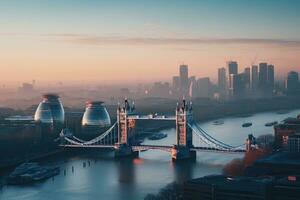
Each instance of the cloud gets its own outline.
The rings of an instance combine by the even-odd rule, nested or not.
[[[39,34],[27,34],[5,33],[0,32],[0,36],[22,36],[39,37],[53,39],[58,40],[76,44],[95,45],[201,45],[205,44],[210,45],[230,45],[235,44],[242,45],[240,44],[251,45],[273,45],[284,47],[300,47],[300,40],[271,39],[263,38],[202,38],[168,37],[137,37],[115,36],[104,36],[83,34],[69,33],[61,33]],[[116,35],[115,33],[111,35]]]
[[[250,44],[261,45],[259,44],[268,45],[275,45],[291,47],[300,47],[300,41],[296,40],[271,39],[267,39],[261,38],[263,39],[251,38],[177,38],[155,37],[120,37],[98,36],[80,36],[76,37],[63,38],[65,41],[70,42],[81,44],[98,45],[112,44],[119,45],[190,45],[213,44],[229,44],[227,45],[234,44]]]

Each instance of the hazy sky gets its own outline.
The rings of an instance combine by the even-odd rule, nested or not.
[[[200,77],[207,76],[215,77],[217,68],[225,65],[227,60],[238,60],[240,71],[246,66],[250,66],[253,62],[266,61],[274,64],[278,73],[285,73],[291,69],[300,71],[300,0],[203,0],[187,1],[165,0],[132,1],[122,0],[118,1],[84,0],[0,0],[0,82],[7,81],[17,82],[35,80],[40,81],[131,81],[168,80],[177,73],[179,64],[184,63],[190,65],[190,74]]]

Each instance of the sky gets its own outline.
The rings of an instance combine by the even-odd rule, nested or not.
[[[132,0],[109,1],[95,0],[0,0],[0,82],[11,82],[20,83],[34,79],[38,82],[78,82],[82,81],[114,83],[130,82],[169,81],[173,75],[177,75],[179,65],[183,63],[189,65],[189,73],[198,77],[210,76],[215,81],[218,67],[226,67],[226,61],[235,60],[239,62],[239,69],[242,73],[244,68],[260,62],[267,62],[275,65],[277,76],[283,76],[290,70],[300,71],[300,0],[195,0],[162,0],[158,1]]]

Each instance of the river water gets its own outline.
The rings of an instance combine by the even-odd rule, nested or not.
[[[60,175],[41,183],[38,183],[31,186],[3,186],[0,190],[0,199],[7,200],[57,200],[63,199],[65,200],[100,199],[115,200],[128,199],[132,200],[143,199],[146,194],[151,193],[156,193],[162,188],[168,184],[175,181],[180,182],[190,179],[212,174],[220,174],[224,165],[235,158],[242,157],[242,155],[236,154],[197,152],[197,162],[190,162],[172,163],[169,153],[151,150],[140,153],[139,158],[131,160],[115,160],[112,152],[100,152],[90,155],[72,156],[64,159],[60,158],[50,160],[47,164],[59,165],[61,170]],[[295,110],[285,114],[278,114],[274,112],[261,113],[246,117],[232,117],[222,118],[225,124],[219,125],[213,125],[213,121],[201,122],[200,126],[212,136],[228,144],[235,145],[243,144],[248,134],[252,133],[256,136],[273,133],[273,127],[268,127],[264,126],[265,123],[275,121],[279,122],[288,117],[296,117],[300,112],[300,110]],[[144,143],[151,144],[175,144],[175,128],[160,131],[168,134],[168,137],[158,141],[150,141],[146,139]],[[246,122],[252,122],[253,126],[246,128],[240,126]],[[198,141],[193,141],[196,146]],[[72,173],[72,166],[74,170]]]

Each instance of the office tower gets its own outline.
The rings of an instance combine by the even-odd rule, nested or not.
[[[288,73],[288,76],[286,82],[286,87],[287,93],[288,95],[292,95],[299,94],[300,89],[299,84],[299,76],[297,72],[293,71],[292,71]]]
[[[198,79],[196,85],[197,83],[197,91],[195,95],[197,96],[195,97],[206,98],[210,98],[211,96],[211,85],[209,77],[203,77],[205,78],[200,78]]]
[[[251,84],[251,87],[253,91],[257,90],[259,82],[259,78],[258,67],[257,65],[253,65],[252,68]]]
[[[243,73],[239,73],[241,74],[230,74],[229,79],[230,80],[229,87],[230,96],[234,98],[240,98],[244,97],[245,93],[246,86],[245,81],[245,74]]]
[[[228,73],[229,75],[232,74],[238,74],[238,65],[236,61],[228,61],[227,64],[228,69]]]
[[[226,88],[226,69],[224,68],[219,68],[218,71],[218,87],[220,91],[224,91]]]
[[[274,80],[275,82],[274,77],[274,65],[268,65],[268,74],[267,72],[268,76],[268,85],[270,90],[273,91],[274,87]]]
[[[186,96],[188,96],[189,92],[189,83],[188,70],[188,66],[186,65],[180,65],[180,91],[181,95]]]
[[[259,66],[259,88],[264,91],[267,89],[268,79],[268,67],[267,63],[260,63]]]
[[[250,89],[250,85],[251,81],[250,82],[251,78],[251,70],[248,66],[246,69],[245,67],[244,74],[244,81],[246,89],[249,90]]]

